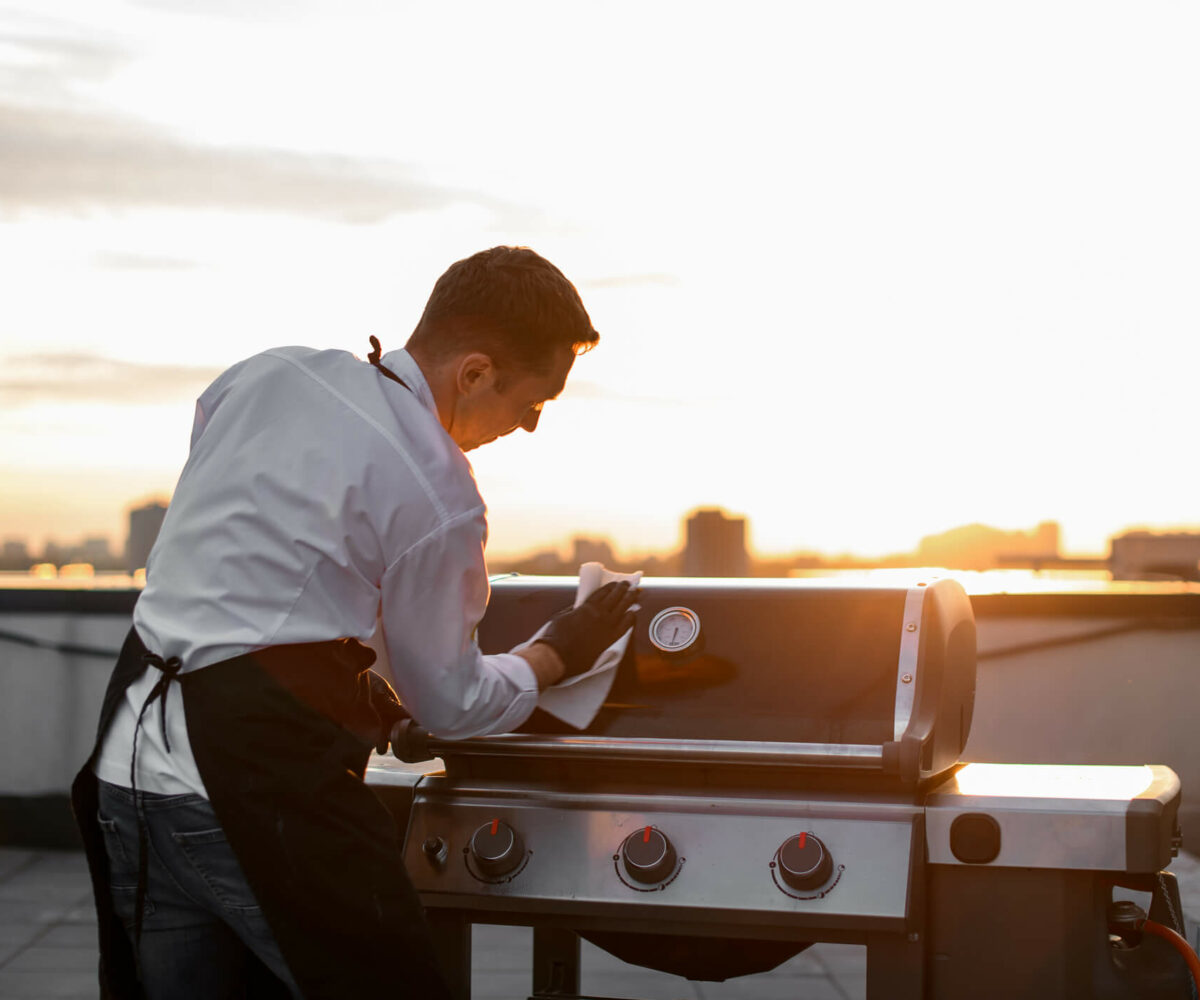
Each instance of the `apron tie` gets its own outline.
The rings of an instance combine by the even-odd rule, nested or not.
[[[152,652],[146,652],[140,659],[147,668],[154,666],[161,674],[144,700],[135,725],[132,743],[130,771],[130,781],[135,803],[138,831],[138,872],[136,889],[133,943],[134,957],[140,974],[140,942],[145,906],[148,872],[148,839],[142,793],[138,792],[136,778],[137,740],[146,712],[155,701],[160,701],[160,719],[164,748],[170,753],[166,719],[167,697],[172,681],[177,679],[182,667],[182,660],[175,655],[166,659]]]
[[[155,653],[147,652],[142,657],[143,664],[148,667],[152,666],[160,671],[160,676],[150,691],[142,706],[135,728],[134,739],[134,759],[136,758],[136,747],[137,731],[148,708],[157,700],[161,701],[160,723],[163,740],[166,751],[171,752],[168,738],[166,720],[166,708],[167,696],[171,682],[177,678],[182,666],[182,661],[176,656],[165,659]],[[134,760],[131,759],[131,784],[134,778]]]
[[[408,389],[407,384],[392,371],[381,363],[381,355],[382,351],[380,342],[376,336],[370,335],[369,340],[373,350],[367,357],[368,362],[375,367],[386,377]]]

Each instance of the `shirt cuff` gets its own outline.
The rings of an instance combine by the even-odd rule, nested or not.
[[[507,682],[511,696],[502,713],[484,725],[468,724],[459,729],[437,729],[436,734],[442,738],[454,740],[509,732],[522,724],[529,716],[537,705],[539,694],[537,679],[533,670],[523,657],[511,653],[483,655],[485,670],[501,677]]]

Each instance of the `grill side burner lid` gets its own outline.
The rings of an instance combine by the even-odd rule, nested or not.
[[[969,734],[975,689],[975,627],[970,601],[958,582],[946,579],[910,586],[836,585],[827,581],[740,579],[652,579],[644,580],[636,631],[603,708],[586,730],[578,731],[537,710],[517,734],[458,741],[431,740],[430,749],[446,759],[466,754],[509,758],[513,765],[544,757],[630,761],[781,766],[881,773],[906,786],[921,783],[957,764]],[[571,578],[511,577],[494,582],[488,611],[479,628],[479,645],[487,653],[508,651],[525,640],[552,615],[572,603],[576,584]],[[674,632],[676,622],[695,631],[700,640]]]

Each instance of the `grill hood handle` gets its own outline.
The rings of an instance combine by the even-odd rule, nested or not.
[[[410,763],[419,763],[433,759],[434,755],[429,746],[430,733],[411,719],[403,719],[394,724],[389,737],[393,755],[399,760]]]

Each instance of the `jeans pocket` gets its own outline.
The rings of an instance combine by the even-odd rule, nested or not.
[[[222,906],[235,911],[257,911],[259,906],[223,830],[216,828],[192,832],[173,831],[172,837],[191,866]]]
[[[98,813],[97,819],[103,838],[109,862],[109,882],[115,887],[136,887],[137,871],[134,859],[135,855],[127,848],[116,820],[107,818]]]
[[[110,894],[115,914],[129,933],[133,934],[135,924],[134,917],[136,907],[137,887],[133,885],[111,885]],[[146,895],[143,902],[143,924],[147,923],[155,911],[155,905],[150,896]]]

